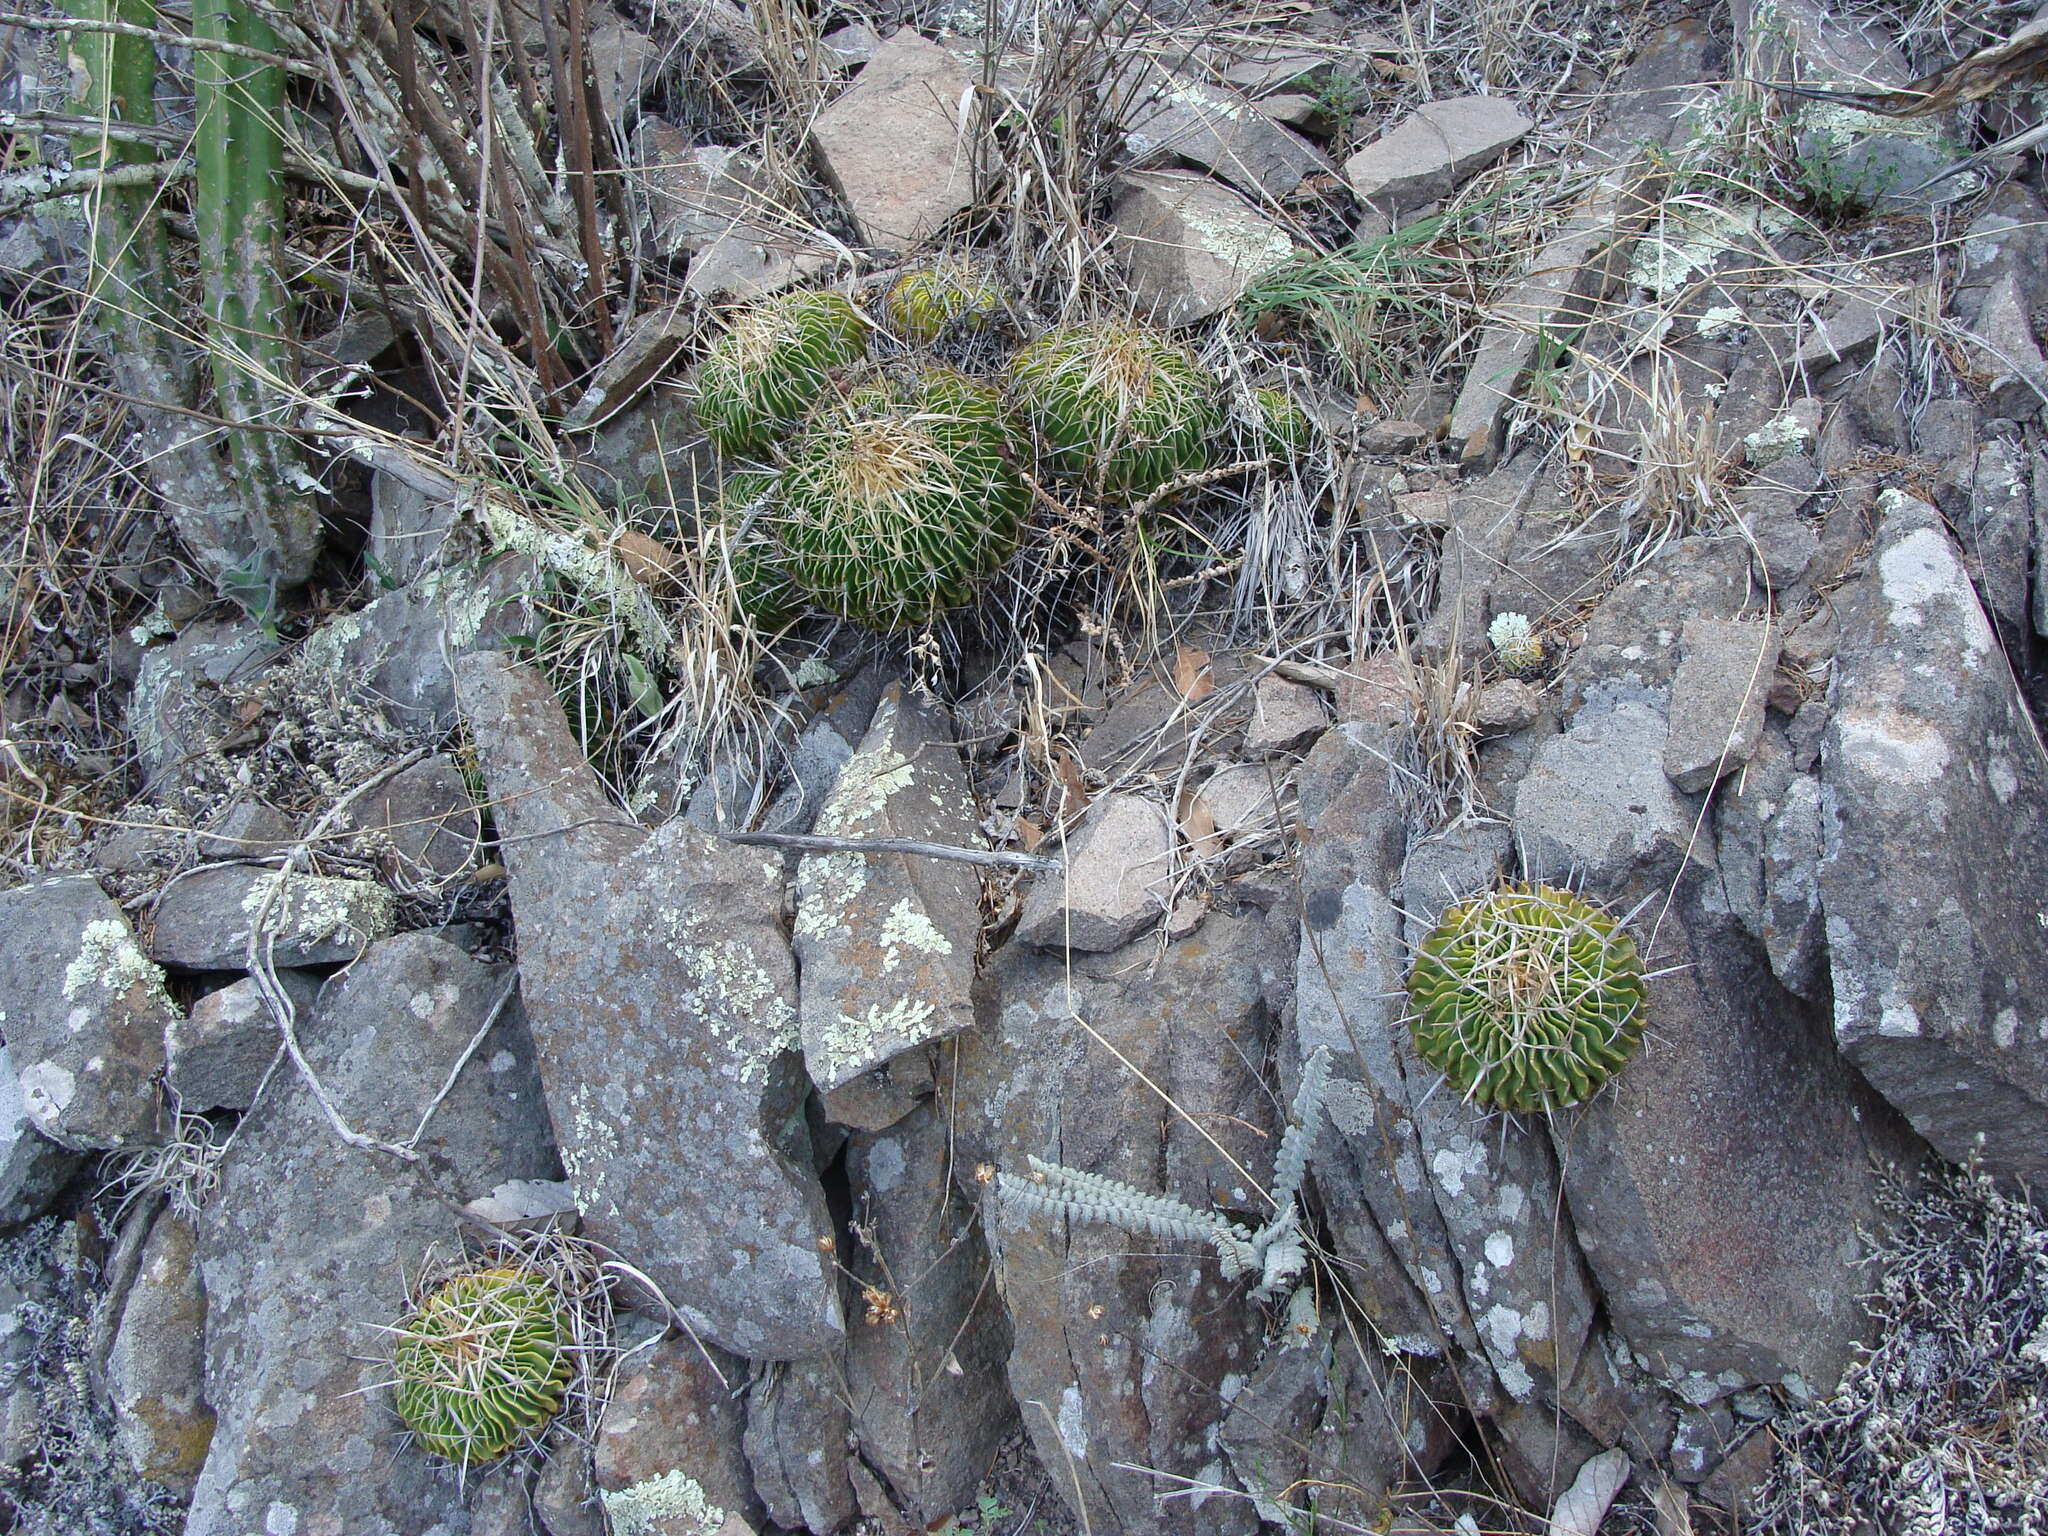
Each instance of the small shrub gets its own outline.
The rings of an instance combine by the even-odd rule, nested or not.
[[[1207,465],[1221,422],[1215,383],[1183,348],[1154,333],[1133,326],[1108,324],[1053,331],[1024,349],[1012,364],[1012,381],[1019,402],[1048,447],[1053,468],[1107,494],[1143,498],[1178,477]]]
[[[540,1431],[558,1411],[572,1368],[568,1345],[569,1324],[553,1286],[539,1274],[515,1265],[461,1273],[429,1290],[397,1331],[393,1357],[397,1408],[403,1421],[427,1450],[463,1466],[493,1460]]]
[[[788,452],[775,526],[794,584],[818,607],[877,629],[896,630],[915,625],[968,600],[979,580],[995,569],[1014,547],[1029,492],[1013,460],[1015,433],[993,389],[946,370],[930,369],[872,380],[814,414]]]
[[[865,354],[868,324],[849,301],[835,292],[801,291],[771,297],[740,313],[709,351],[696,373],[697,416],[719,450],[733,455],[758,453],[768,446],[777,428],[798,420],[823,395],[833,371],[858,363]]]
[[[1635,943],[1614,919],[1566,890],[1510,882],[1495,891],[1451,907],[1419,949],[1410,976],[1411,1029],[1417,1049],[1467,1099],[1485,1107],[1525,1111],[1569,1107],[1589,1097],[1630,1056],[1641,1036],[1647,986]]]

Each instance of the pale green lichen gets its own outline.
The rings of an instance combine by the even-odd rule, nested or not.
[[[79,952],[66,968],[63,980],[64,996],[74,1002],[95,986],[114,996],[125,994],[138,984],[145,986],[148,997],[161,1003],[165,1011],[172,1011],[162,970],[142,952],[126,922],[110,918],[90,921],[82,932]]]
[[[904,897],[894,906],[885,919],[878,937],[885,950],[885,965],[893,968],[896,962],[896,951],[905,948],[914,949],[930,955],[945,955],[953,953],[953,945],[917,906],[910,897]]]
[[[1743,438],[1746,459],[1756,468],[1769,467],[1802,451],[1811,436],[1808,428],[1793,414],[1787,413],[1774,419]]]
[[[319,943],[337,939],[360,943],[392,934],[396,925],[396,903],[391,891],[367,881],[278,872],[269,880],[254,883],[240,905],[252,923],[262,917],[269,930],[296,942]],[[280,880],[284,885],[273,901],[271,893]]]
[[[601,604],[631,632],[642,656],[667,659],[676,637],[645,589],[613,555],[592,548],[576,536],[549,527],[526,516],[505,502],[490,500],[483,507],[484,522],[496,544],[532,558],[539,566],[564,578],[588,599]]]
[[[937,1012],[934,1003],[905,997],[890,1005],[870,1004],[861,1017],[840,1013],[837,1028],[828,1030],[822,1043],[829,1059],[824,1068],[828,1075],[835,1075],[847,1066],[874,1061],[877,1057],[890,1055],[899,1041],[916,1038],[916,1031]]]
[[[700,1484],[677,1468],[619,1490],[603,1490],[601,1498],[613,1536],[714,1536],[727,1521],[726,1511],[713,1504]]]
[[[893,795],[908,787],[914,778],[914,768],[899,752],[882,751],[871,754],[858,754],[847,763],[831,798],[818,819],[819,832],[843,835],[880,813]]]
[[[797,1012],[777,983],[743,940],[701,940],[679,910],[662,914],[669,931],[664,944],[680,962],[694,989],[678,1003],[696,1015],[709,1037],[731,1058],[736,1079],[742,1086],[764,1081],[769,1064],[779,1055],[798,1046]]]

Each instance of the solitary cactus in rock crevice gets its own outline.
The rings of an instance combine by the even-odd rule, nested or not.
[[[405,1424],[427,1450],[466,1466],[492,1460],[539,1433],[559,1410],[563,1392],[572,1374],[568,1320],[556,1290],[542,1275],[518,1266],[501,1266],[459,1274],[428,1291],[397,1331],[393,1357],[397,1408]]]
[[[1418,1052],[1470,1101],[1489,1108],[1527,1111],[1569,1107],[1589,1097],[1627,1060],[1641,1037],[1647,985],[1636,945],[1616,920],[1567,890],[1508,882],[1497,890],[1451,907],[1419,948],[1410,976],[1411,1030]]]
[[[772,296],[739,313],[704,358],[696,377],[696,415],[714,443],[727,454],[758,454],[768,447],[777,429],[795,422],[823,396],[833,372],[859,362],[866,352],[868,324],[844,296],[831,292],[800,291]]]
[[[789,576],[809,600],[822,609],[881,630],[905,629],[969,599],[979,581],[1013,550],[1029,493],[1014,462],[1015,433],[993,389],[945,369],[873,378],[816,411],[790,445],[777,494],[774,534],[786,556]]]
[[[1184,348],[1153,332],[1124,324],[1104,324],[1054,331],[1028,346],[1012,361],[1011,378],[1017,401],[1046,443],[1054,470],[1078,479],[1100,494],[1144,498],[1182,475],[1208,466],[1222,419],[1215,382]]]

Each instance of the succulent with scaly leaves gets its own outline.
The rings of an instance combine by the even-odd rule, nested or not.
[[[883,300],[890,326],[907,341],[929,346],[955,325],[978,330],[1002,309],[1002,294],[964,263],[954,261],[905,273],[894,282]]]
[[[1048,447],[1053,467],[1106,494],[1146,497],[1178,477],[1207,466],[1222,422],[1215,382],[1184,348],[1154,333],[1130,325],[1104,324],[1054,331],[1023,349],[1012,363],[1011,378],[1017,400]]]
[[[1410,976],[1411,1029],[1418,1052],[1470,1101],[1491,1108],[1526,1111],[1568,1107],[1588,1098],[1627,1060],[1642,1036],[1646,983],[1636,944],[1615,919],[1568,891],[1510,882],[1491,892],[1451,907],[1419,948]]]
[[[843,295],[819,291],[799,291],[768,297],[737,315],[700,364],[696,379],[698,419],[714,443],[727,454],[751,454],[766,448],[777,429],[799,419],[825,393],[832,372],[861,361],[867,344],[867,322]]]
[[[492,1460],[539,1432],[558,1411],[573,1368],[568,1348],[569,1324],[555,1288],[540,1274],[519,1266],[500,1266],[459,1274],[428,1291],[397,1331],[393,1358],[397,1407],[403,1421],[426,1449],[452,1462],[468,1466]]]
[[[977,584],[1013,550],[1029,492],[1012,458],[1014,431],[993,389],[945,369],[874,377],[816,411],[789,449],[779,489],[775,530],[795,585],[820,608],[882,631],[913,626],[970,599]]]

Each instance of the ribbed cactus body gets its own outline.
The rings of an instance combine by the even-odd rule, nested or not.
[[[951,326],[978,329],[1002,309],[1002,294],[964,263],[946,262],[933,267],[906,272],[893,283],[883,303],[891,328],[904,339],[917,345],[928,345],[938,340]]]
[[[1491,1108],[1527,1111],[1567,1107],[1588,1098],[1632,1054],[1642,1033],[1646,987],[1637,945],[1611,917],[1566,890],[1510,883],[1488,894],[1453,906],[1420,947],[1410,975],[1411,1030],[1419,1053],[1470,1101]]]
[[[773,472],[745,470],[728,477],[705,530],[704,553],[707,560],[724,563],[741,611],[758,628],[773,629],[785,622],[802,600],[787,575],[786,560],[776,540],[775,493],[780,477]]]
[[[714,443],[728,454],[756,454],[769,446],[777,430],[799,419],[824,394],[832,372],[859,362],[866,352],[867,324],[849,301],[835,292],[799,291],[767,298],[735,316],[725,334],[709,350],[696,375],[697,417]]]
[[[554,1288],[540,1275],[509,1265],[457,1275],[429,1292],[398,1331],[393,1360],[397,1376],[395,1395],[400,1416],[426,1450],[465,1466],[494,1459],[544,1427],[560,1407],[562,1393],[572,1373],[565,1318]]]
[[[1127,325],[1104,324],[1051,332],[1022,350],[1012,364],[1011,379],[1016,398],[1047,445],[1054,468],[1108,494],[1143,498],[1180,476],[1208,465],[1222,421],[1215,383],[1185,349],[1155,333]]]
[[[871,627],[891,631],[920,623],[971,598],[975,586],[1013,550],[1029,493],[1013,460],[1015,432],[992,389],[946,370],[930,369],[862,384],[814,413],[790,447],[778,494],[776,532],[795,584],[816,606]]]
[[[1263,386],[1252,389],[1253,440],[1258,453],[1286,463],[1309,448],[1313,438],[1313,429],[1306,413],[1283,389]]]

